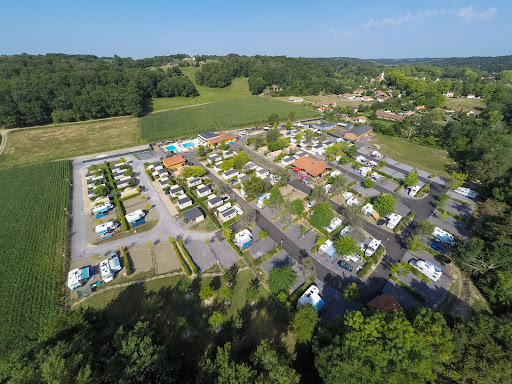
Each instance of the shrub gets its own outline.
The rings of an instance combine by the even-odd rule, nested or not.
[[[365,179],[364,184],[365,187],[368,188],[373,188],[371,187],[375,186],[376,182],[372,179],[368,178],[369,179]]]
[[[215,294],[215,292],[213,288],[209,285],[204,285],[201,289],[199,295],[199,297],[203,300],[209,299],[211,297]]]

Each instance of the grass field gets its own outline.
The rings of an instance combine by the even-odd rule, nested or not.
[[[68,206],[69,192],[70,162],[61,161],[16,168],[0,171],[0,199],[3,213],[0,225],[0,272],[1,278],[0,301],[0,354],[2,355],[31,340],[37,339],[43,330],[55,320],[60,313],[66,272],[66,247],[68,236],[67,225],[68,215],[64,209]]]
[[[446,105],[448,110],[459,110],[461,109],[478,111],[486,107],[485,101],[482,99],[478,99],[456,98],[446,98]]]
[[[17,130],[9,133],[7,137],[7,145],[3,153],[0,157],[0,168],[5,168],[17,165],[34,163],[73,157],[88,154],[134,146],[139,144],[138,131],[138,119],[130,117],[112,119],[69,124],[56,126]]]
[[[432,148],[415,144],[393,137],[382,135],[376,135],[371,139],[371,143],[380,146],[379,151],[385,155],[395,160],[414,166],[438,176],[448,176],[448,168],[454,163],[448,156],[448,152]]]
[[[211,88],[203,86],[199,86],[195,81],[195,73],[201,68],[197,67],[185,67],[181,69],[185,76],[189,77],[198,91],[200,96],[194,97],[153,98],[152,103],[152,111],[158,111],[205,103],[213,102],[222,100],[246,97],[251,96],[248,84],[248,78],[235,78],[229,86],[224,88]]]
[[[284,121],[290,110],[295,111],[297,119],[301,119],[320,116],[320,113],[299,105],[273,99],[255,96],[244,98],[225,100],[201,106],[166,111],[152,114],[140,119],[141,139],[145,142],[152,142],[175,138],[194,136],[201,132],[233,129],[254,126],[267,121],[269,115],[275,112],[279,114],[281,120]]]

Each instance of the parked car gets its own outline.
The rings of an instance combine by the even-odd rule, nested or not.
[[[303,182],[306,186],[310,187],[310,185],[308,181],[307,180],[303,180]]]
[[[443,252],[443,248],[442,250],[441,246],[434,242],[431,242],[429,246],[433,249],[439,252]]]
[[[346,262],[342,260],[339,260],[338,262],[338,266],[339,266],[344,269],[348,271],[352,271],[352,269],[353,269],[351,265]]]
[[[144,186],[140,185],[139,188],[139,192],[145,192],[146,190],[146,188]]]
[[[170,193],[170,189],[166,189],[165,191],[165,195],[170,195],[171,191]]]
[[[386,220],[382,219],[377,222],[377,226],[381,227],[382,226],[386,223]]]

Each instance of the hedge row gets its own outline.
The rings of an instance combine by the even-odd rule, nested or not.
[[[196,274],[199,272],[197,267],[192,260],[185,248],[182,244],[178,243],[180,250],[181,248],[182,253],[185,257],[187,261],[191,267],[194,273]]]
[[[191,276],[191,273],[187,265],[183,259],[177,247],[175,242],[171,242],[171,244],[172,244],[176,254],[181,264],[183,269],[185,272],[187,276]]]
[[[140,195],[138,194],[140,193],[135,193],[137,194],[133,194],[120,199],[121,202],[124,201],[134,198]]]
[[[316,226],[311,223],[310,218],[307,219],[307,220],[309,224],[318,230],[319,232],[328,237],[329,235],[327,231],[323,228],[319,227]]]
[[[231,239],[226,240],[228,241],[228,242],[240,257],[244,256],[242,254],[242,253],[238,247],[236,246],[235,245]]]
[[[406,225],[412,220],[415,215],[415,211],[411,211],[406,217],[402,219],[400,223],[393,229],[394,234],[395,233],[399,232],[402,228],[402,227]]]
[[[131,275],[132,271],[131,272],[131,267],[129,262],[126,250],[125,246],[124,248],[123,246],[120,250],[121,255],[123,259],[124,268],[125,268],[126,275]]]
[[[105,168],[107,176],[108,179],[111,186],[115,204],[116,204],[120,218],[120,222],[122,226],[124,231],[128,231],[128,226],[126,221],[124,212],[124,208],[119,199],[117,196],[117,192],[115,186],[115,184],[112,177],[111,171],[107,162],[105,160]]]
[[[233,218],[223,223],[222,225],[224,228],[229,226],[237,221],[240,217],[239,215],[238,215]]]
[[[282,250],[282,246],[280,245],[278,246],[261,257],[259,259],[255,260],[255,266],[259,266],[270,259],[272,257],[280,251]]]

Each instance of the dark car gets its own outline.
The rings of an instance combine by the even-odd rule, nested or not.
[[[348,271],[352,271],[352,269],[353,269],[351,265],[346,262],[342,260],[339,260],[338,263],[338,265],[342,268],[346,269]]]
[[[144,186],[140,185],[139,188],[140,193],[141,192],[145,192],[146,190],[146,188]]]
[[[429,246],[433,249],[439,252],[443,252],[443,248],[442,250],[441,246],[434,242],[431,242]]]
[[[377,222],[377,226],[381,227],[382,226],[386,223],[386,220],[382,219]]]
[[[165,195],[170,195],[170,189],[166,189],[165,191]]]

